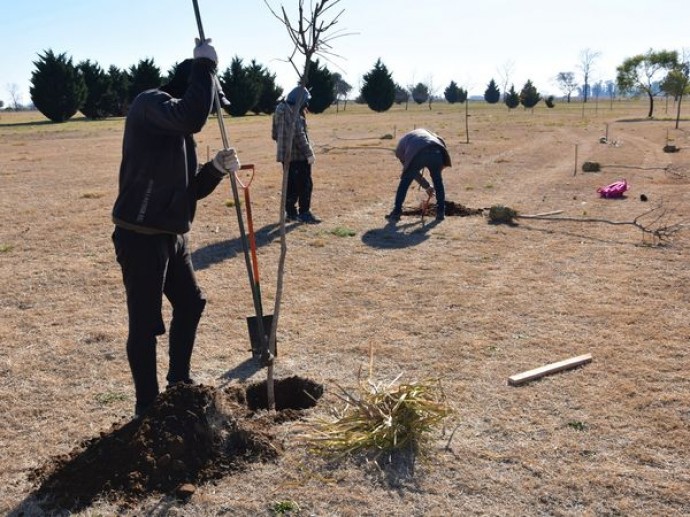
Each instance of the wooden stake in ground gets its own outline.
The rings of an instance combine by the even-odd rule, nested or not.
[[[559,362],[553,363],[508,377],[508,384],[512,386],[519,386],[528,382],[559,372],[575,368],[591,362],[592,358],[591,353],[579,356],[573,357]]]

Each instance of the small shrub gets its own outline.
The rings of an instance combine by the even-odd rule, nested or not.
[[[585,161],[582,166],[583,173],[584,172],[598,172],[601,170],[600,163],[596,162]]]
[[[517,216],[517,212],[509,207],[501,205],[494,205],[490,207],[489,214],[489,220],[491,223],[498,224],[506,223],[508,224],[512,223],[514,218]]]

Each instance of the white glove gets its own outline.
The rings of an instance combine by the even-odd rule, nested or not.
[[[311,165],[315,162],[315,157],[313,154],[311,157],[310,155],[307,159],[308,164]]]
[[[217,65],[218,60],[215,48],[210,44],[212,40],[209,38],[202,42],[199,38],[195,38],[195,47],[193,52],[193,56],[195,59],[202,58],[206,58],[211,60]]]
[[[227,148],[219,151],[213,159],[213,165],[217,170],[225,175],[236,172],[240,169],[241,165],[234,148]]]

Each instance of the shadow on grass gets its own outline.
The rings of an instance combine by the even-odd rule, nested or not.
[[[242,239],[238,236],[237,238],[218,242],[205,246],[196,250],[192,254],[192,259],[196,270],[203,270],[213,265],[235,257],[240,254],[244,253]],[[275,240],[280,238],[280,226],[277,222],[265,226],[254,233],[257,248],[268,245]],[[296,223],[286,224],[286,233],[289,233],[301,225]]]
[[[419,245],[426,241],[429,238],[428,231],[441,223],[433,219],[429,223],[422,224],[421,217],[415,221],[398,225],[394,222],[388,222],[383,228],[373,229],[366,232],[362,235],[362,242],[369,247],[379,249],[402,249]],[[416,228],[410,231],[406,231],[412,228]]]

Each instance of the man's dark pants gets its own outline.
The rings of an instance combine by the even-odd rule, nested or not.
[[[288,183],[286,197],[286,211],[289,216],[297,216],[297,203],[299,206],[299,214],[310,213],[310,208],[313,186],[311,165],[305,160],[291,161],[288,172]]]
[[[425,168],[429,169],[436,196],[437,204],[437,213],[441,215],[445,215],[445,192],[442,177],[442,172],[444,165],[442,150],[435,144],[421,150],[412,160],[408,168],[402,174],[396,193],[394,205],[394,212],[400,214],[402,211],[402,206],[409,188],[412,182],[421,172]]]
[[[134,382],[136,395],[136,410],[138,414],[152,404],[159,391],[156,367],[156,336],[166,333],[162,316],[162,296],[166,296],[173,308],[169,336],[169,367],[167,377],[168,384],[190,380],[190,362],[198,324],[205,306],[206,300],[197,283],[191,259],[187,235],[158,234],[150,235],[116,227],[113,237],[117,260],[121,267],[126,292],[129,321],[129,331],[127,343],[127,355]]]

